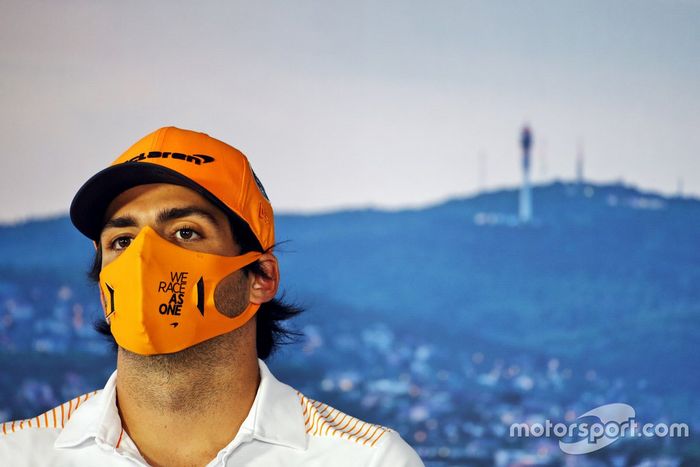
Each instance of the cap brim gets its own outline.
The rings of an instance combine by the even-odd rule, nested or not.
[[[211,193],[203,187],[187,177],[171,169],[154,164],[138,162],[128,162],[106,168],[89,179],[79,190],[72,201],[70,209],[70,217],[72,222],[79,231],[92,240],[98,241],[105,220],[104,215],[110,203],[121,193],[135,186],[154,183],[166,183],[184,186],[194,190],[199,193],[228,214],[235,214]]]

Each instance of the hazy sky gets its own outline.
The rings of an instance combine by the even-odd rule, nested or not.
[[[277,211],[318,211],[350,206],[411,207],[473,192],[479,187],[479,158],[485,160],[486,188],[515,185],[519,179],[518,131],[525,120],[532,124],[535,140],[533,167],[535,182],[573,176],[577,144],[584,144],[586,176],[596,181],[624,180],[647,189],[673,193],[681,176],[685,192],[700,195],[700,1],[601,1],[289,1],[185,2],[163,1],[0,1],[0,129],[3,145],[0,170],[0,221],[65,212],[78,186],[144,135],[167,124],[204,131],[241,149],[250,159]]]

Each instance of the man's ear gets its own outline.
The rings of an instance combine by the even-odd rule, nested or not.
[[[279,285],[279,268],[277,258],[271,253],[264,253],[257,261],[262,269],[268,277],[258,274],[251,274],[250,286],[249,288],[250,296],[249,300],[253,303],[258,304],[266,303],[274,298],[277,292]]]

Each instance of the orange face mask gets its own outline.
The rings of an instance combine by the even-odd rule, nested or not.
[[[233,257],[221,256],[193,251],[177,246],[162,238],[151,227],[144,227],[117,259],[103,268],[100,274],[100,285],[105,316],[110,325],[112,333],[120,346],[132,352],[143,355],[164,354],[176,352],[241,327],[257,312],[259,305],[250,303],[242,313],[232,318],[226,317],[217,310],[214,299],[215,288],[223,278],[258,259],[263,253],[253,252]]]

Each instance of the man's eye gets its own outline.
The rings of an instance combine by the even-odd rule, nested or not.
[[[112,242],[112,249],[117,250],[122,250],[127,248],[130,244],[132,239],[129,237],[119,237]]]
[[[181,228],[176,231],[176,235],[174,236],[180,240],[188,241],[199,237],[199,234],[192,229],[188,228]]]

